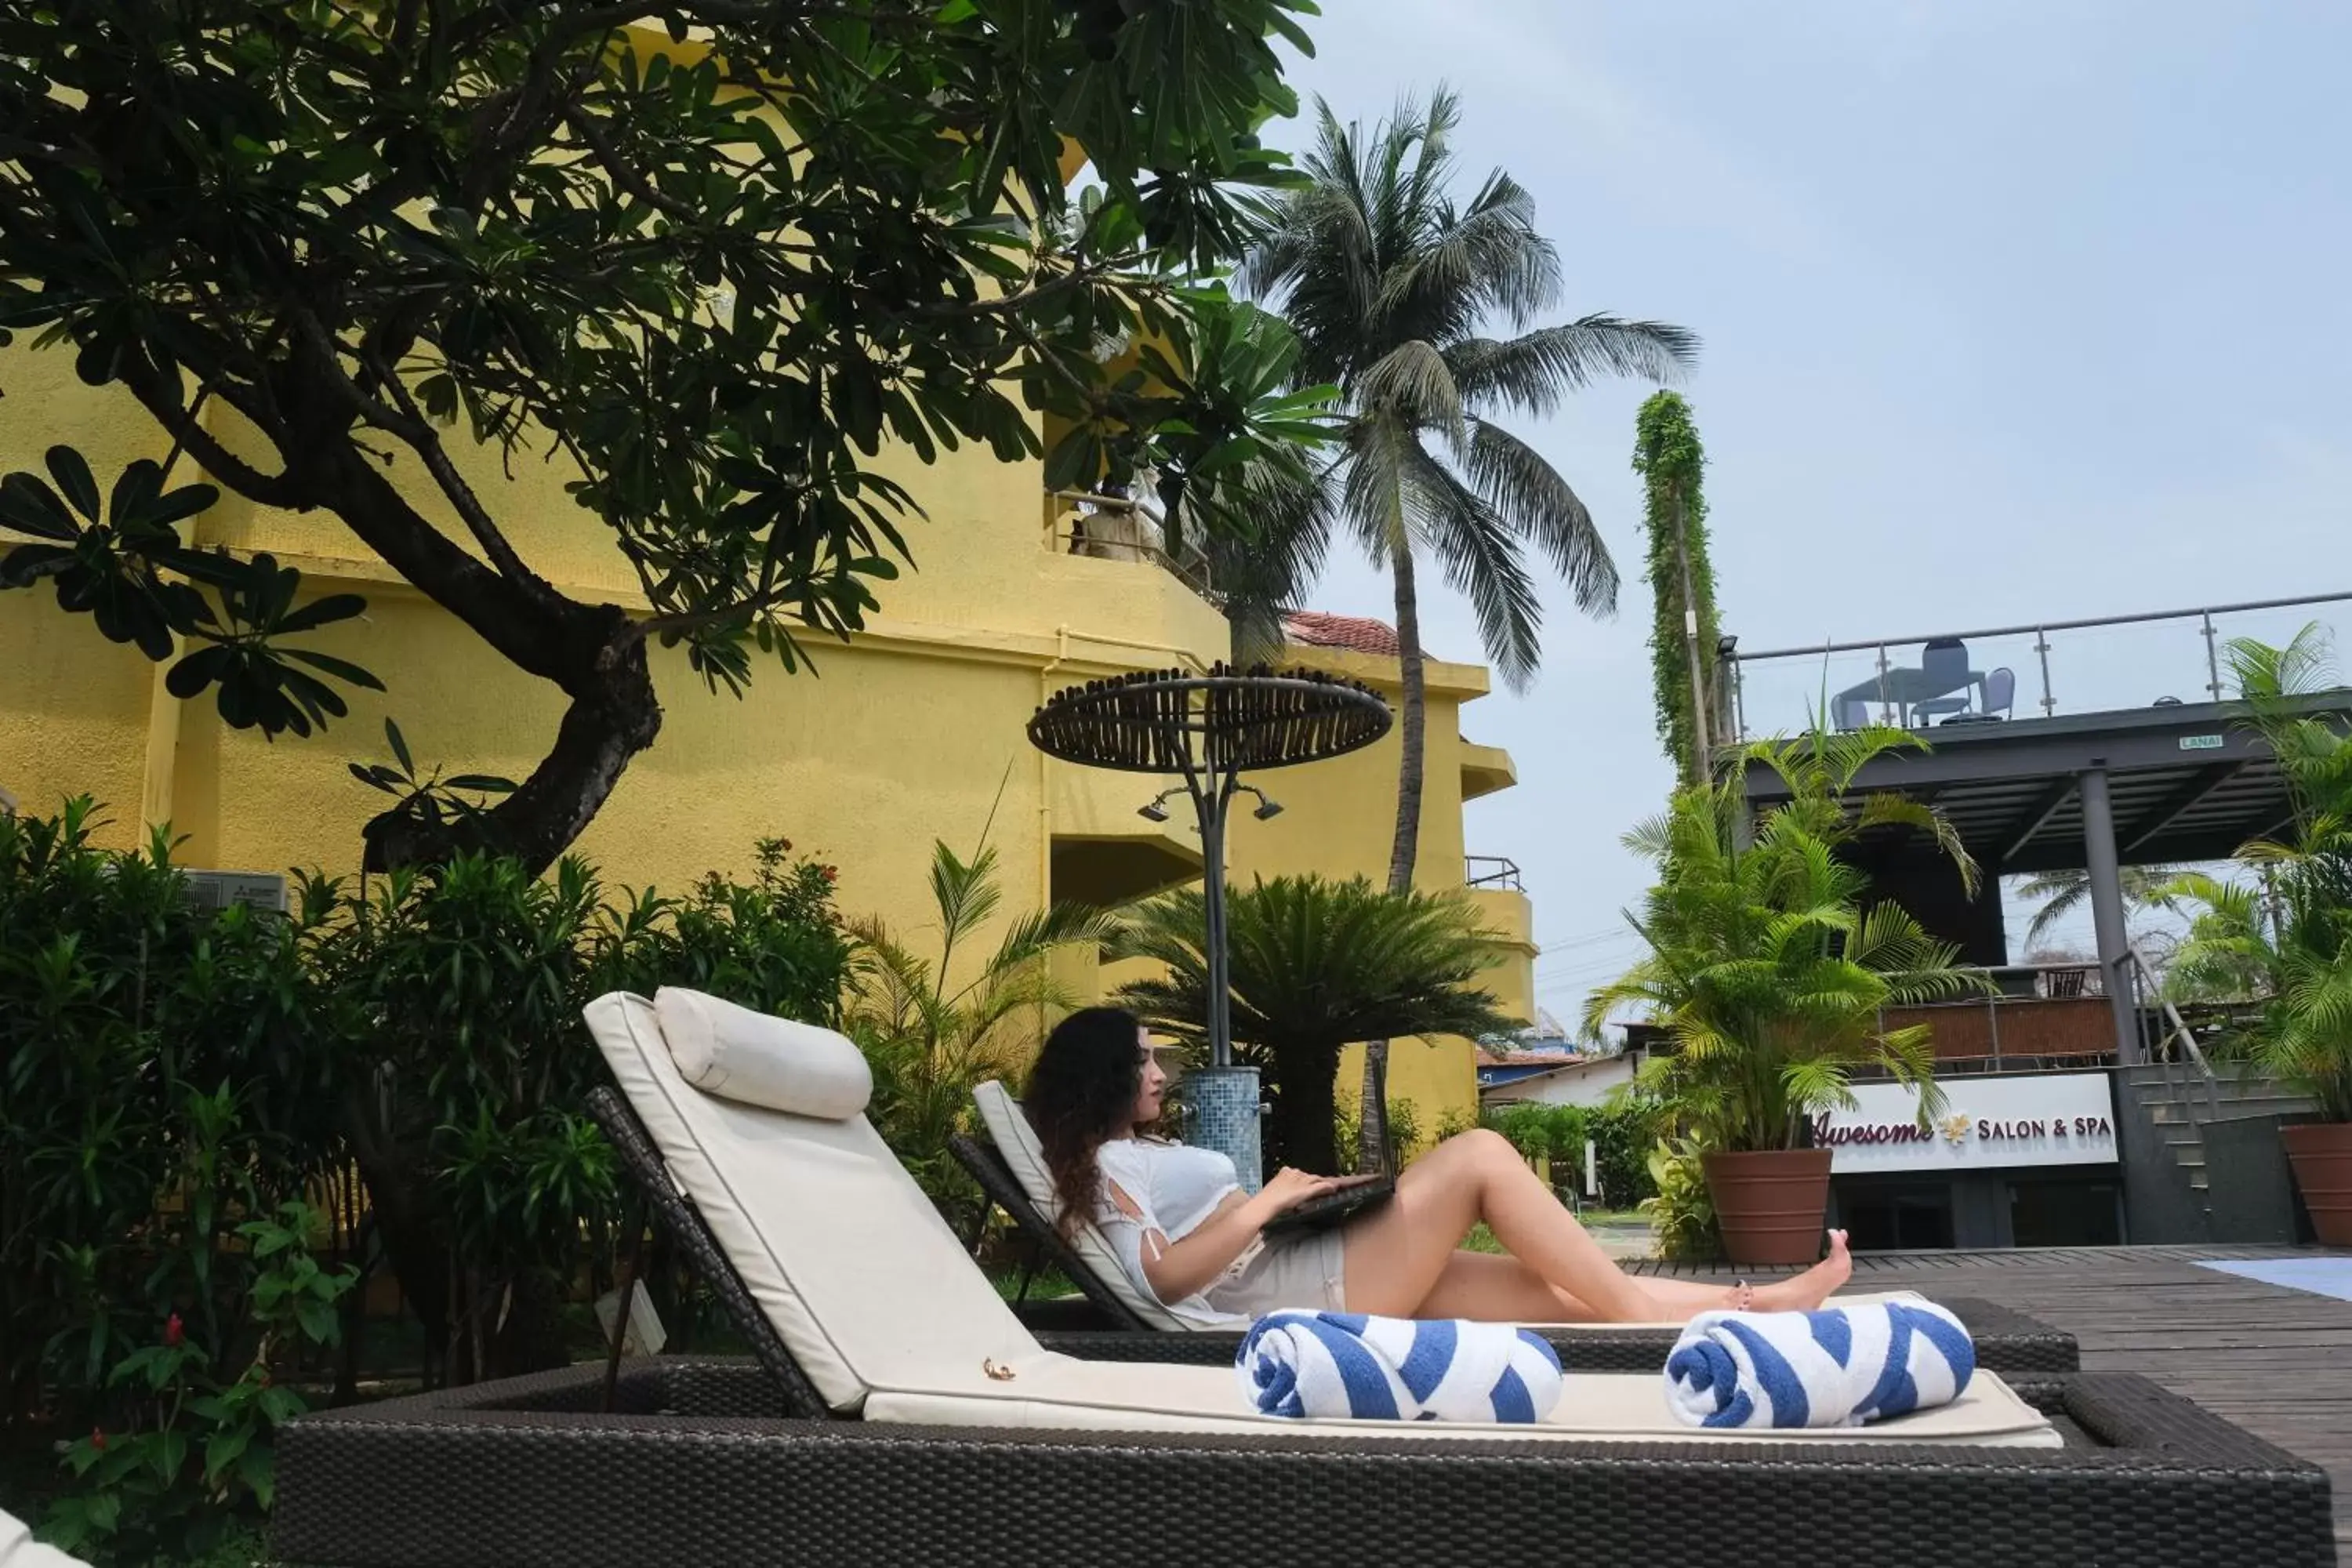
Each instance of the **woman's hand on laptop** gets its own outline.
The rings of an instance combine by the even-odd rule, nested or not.
[[[1285,1166],[1267,1181],[1251,1202],[1255,1224],[1264,1224],[1294,1208],[1340,1189],[1349,1179],[1318,1174]]]

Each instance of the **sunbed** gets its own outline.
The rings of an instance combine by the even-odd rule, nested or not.
[[[1099,1563],[1639,1563],[1722,1554],[1813,1563],[2330,1562],[2325,1476],[2137,1378],[2084,1375],[2018,1384],[1982,1373],[1960,1402],[1864,1432],[1699,1436],[1670,1424],[1656,1377],[1573,1373],[1554,1418],[1537,1427],[1282,1421],[1252,1414],[1229,1367],[1083,1361],[1045,1347],[1021,1325],[836,1083],[818,1083],[803,1111],[718,1100],[682,1079],[648,1003],[615,995],[592,1006],[590,1021],[625,1096],[818,1412],[785,1415],[776,1378],[758,1364],[632,1363],[604,1414],[601,1367],[298,1420],[281,1434],[277,1554],[295,1563],[438,1564],[519,1562]]]

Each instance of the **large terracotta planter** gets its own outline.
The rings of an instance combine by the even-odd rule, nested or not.
[[[1810,1266],[1821,1257],[1832,1153],[1829,1149],[1704,1155],[1701,1162],[1725,1243],[1733,1263],[1756,1266]]]
[[[2299,1188],[2321,1245],[2352,1247],[2352,1123],[2323,1123],[2283,1126],[2280,1131]]]

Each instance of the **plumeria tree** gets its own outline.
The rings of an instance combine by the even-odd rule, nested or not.
[[[662,724],[648,650],[674,647],[709,687],[740,691],[761,658],[797,668],[803,638],[854,632],[915,547],[916,500],[877,460],[887,443],[924,459],[973,443],[1009,461],[1039,456],[1038,410],[1055,412],[1082,444],[1115,430],[1127,450],[1187,484],[1194,511],[1262,468],[1270,432],[1212,383],[1221,357],[1192,353],[1236,320],[1202,321],[1187,285],[1239,250],[1239,191],[1279,175],[1255,129],[1292,107],[1274,46],[1303,47],[1304,0],[682,0],[551,5],[498,0],[195,0],[169,5],[30,5],[0,9],[0,323],[143,409],[168,456],[102,473],[59,427],[46,466],[0,485],[0,587],[49,584],[62,606],[161,662],[177,696],[212,693],[228,724],[299,736],[332,721],[377,674],[319,649],[311,635],[363,611],[359,595],[317,593],[288,564],[203,543],[194,523],[226,490],[259,508],[324,514],[502,658],[560,690],[567,707],[539,765],[488,809],[433,816],[394,809],[369,826],[371,859],[396,865],[488,847],[543,869],[575,838]],[[600,535],[633,572],[642,606],[594,602],[556,585],[506,490],[469,479],[474,444],[567,474],[576,528]],[[1105,368],[1107,342],[1156,342],[1177,374],[1156,390]],[[1083,162],[1097,195],[1075,203],[1066,175]]]

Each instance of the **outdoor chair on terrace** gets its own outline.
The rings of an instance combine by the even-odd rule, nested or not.
[[[1671,1425],[1657,1377],[1572,1374],[1554,1419],[1532,1427],[1281,1421],[1251,1414],[1230,1367],[1083,1362],[1045,1348],[1018,1323],[863,1117],[864,1064],[840,1037],[672,994],[666,1014],[635,996],[600,999],[588,1016],[626,1100],[796,1375],[803,1409],[779,1419],[779,1383],[751,1363],[640,1361],[626,1366],[612,1414],[598,1414],[605,1369],[594,1366],[299,1419],[281,1433],[275,1555],[308,1563],[1649,1563],[1687,1556],[1701,1537],[1798,1547],[1813,1564],[2330,1562],[2326,1477],[2137,1377],[2084,1374],[2011,1385],[1982,1373],[1959,1403],[1865,1431],[1703,1435]],[[688,1085],[671,1052],[714,1019],[734,1037],[679,1053],[725,1068],[726,1100]]]
[[[1042,1262],[1051,1264],[1080,1290],[1084,1308],[1107,1332],[1087,1333],[1068,1326],[1081,1303],[1065,1300],[1016,1304],[1015,1312],[1034,1326],[1061,1326],[1040,1336],[1053,1347],[1092,1359],[1148,1359],[1231,1363],[1246,1320],[1210,1326],[1181,1317],[1135,1287],[1097,1227],[1082,1222],[1066,1240],[1047,1216],[1055,1202],[1041,1147],[1016,1098],[993,1079],[975,1087],[974,1101],[989,1137],[986,1143],[959,1136],[950,1140],[950,1151],[993,1205],[1004,1212]],[[1983,1366],[2000,1373],[2073,1372],[2080,1365],[2074,1337],[1988,1302],[1950,1299],[1942,1302],[1969,1326]],[[1662,1367],[1682,1325],[1661,1323],[1528,1324],[1550,1342],[1567,1368],[1593,1371],[1651,1372]],[[1841,1296],[1843,1305],[1917,1297],[1914,1291]],[[1138,1344],[1138,1331],[1154,1336]]]

